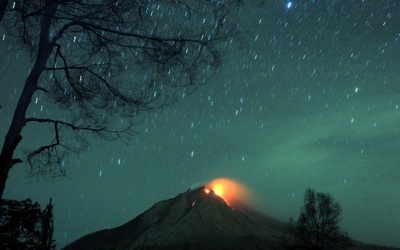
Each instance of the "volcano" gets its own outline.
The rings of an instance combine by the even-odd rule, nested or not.
[[[149,209],[132,220],[116,228],[103,230],[89,234],[77,240],[64,248],[65,250],[90,249],[169,249],[173,250],[186,249],[282,249],[282,234],[285,227],[285,223],[257,212],[244,204],[235,203],[235,208],[222,197],[218,195],[218,189],[214,190],[208,186],[193,189],[189,189],[173,198],[158,202]],[[365,244],[353,240],[354,245],[351,250],[399,249]]]
[[[284,223],[269,217],[260,214],[250,209],[243,208],[240,210],[229,206],[227,202],[213,191],[204,186],[194,190],[190,189],[170,199],[158,202],[149,209],[132,220],[116,228],[99,231],[85,236],[65,247],[66,250],[81,249],[278,249],[281,237]]]

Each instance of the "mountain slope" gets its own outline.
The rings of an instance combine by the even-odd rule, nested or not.
[[[276,220],[256,214],[240,212],[231,207],[220,197],[212,191],[206,193],[204,187],[194,190],[189,190],[173,198],[159,202],[142,214],[122,226],[112,229],[99,231],[85,236],[69,245],[64,249],[144,249],[155,249],[159,248],[166,249],[258,249],[276,248],[284,225]]]

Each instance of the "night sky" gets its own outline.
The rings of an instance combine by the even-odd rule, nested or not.
[[[257,198],[257,207],[270,216],[286,221],[291,217],[297,218],[305,189],[312,188],[319,192],[328,192],[339,201],[343,209],[341,227],[353,238],[366,242],[400,247],[400,146],[400,3],[396,1],[361,0],[315,1],[295,0],[291,2],[273,0],[260,7],[245,5],[232,14],[244,34],[223,46],[223,63],[217,75],[194,93],[164,109],[148,113],[137,128],[138,133],[130,146],[116,141],[111,143],[94,139],[89,150],[69,159],[67,169],[68,177],[60,180],[27,177],[28,165],[18,165],[11,171],[3,198],[37,200],[44,207],[53,198],[55,218],[55,239],[60,247],[90,232],[120,225],[132,219],[160,200],[173,197],[197,183],[209,181],[218,177],[233,178],[251,189]],[[31,64],[25,55],[15,51],[0,54],[0,140],[1,146],[17,100]],[[23,141],[17,155],[21,156],[24,149],[37,146],[39,141],[49,135],[28,127],[23,132],[29,139]],[[47,103],[35,98],[28,113],[45,112]],[[0,41],[2,51],[7,50],[5,42]]]

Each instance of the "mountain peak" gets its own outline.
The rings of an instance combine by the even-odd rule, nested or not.
[[[194,190],[189,189],[187,192],[187,196],[189,197],[189,202],[191,207],[201,204],[205,199],[207,204],[210,203],[215,203],[219,205],[225,206],[229,206],[228,202],[226,201],[220,196],[212,189],[205,186],[204,186]]]

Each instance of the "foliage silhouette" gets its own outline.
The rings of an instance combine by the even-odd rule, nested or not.
[[[33,205],[31,199],[19,201],[13,200],[2,200],[0,203],[0,235],[1,249],[55,249],[55,243],[52,239],[53,229],[53,214],[52,210],[53,206],[50,202],[43,211],[40,210],[40,206],[36,201]]]

